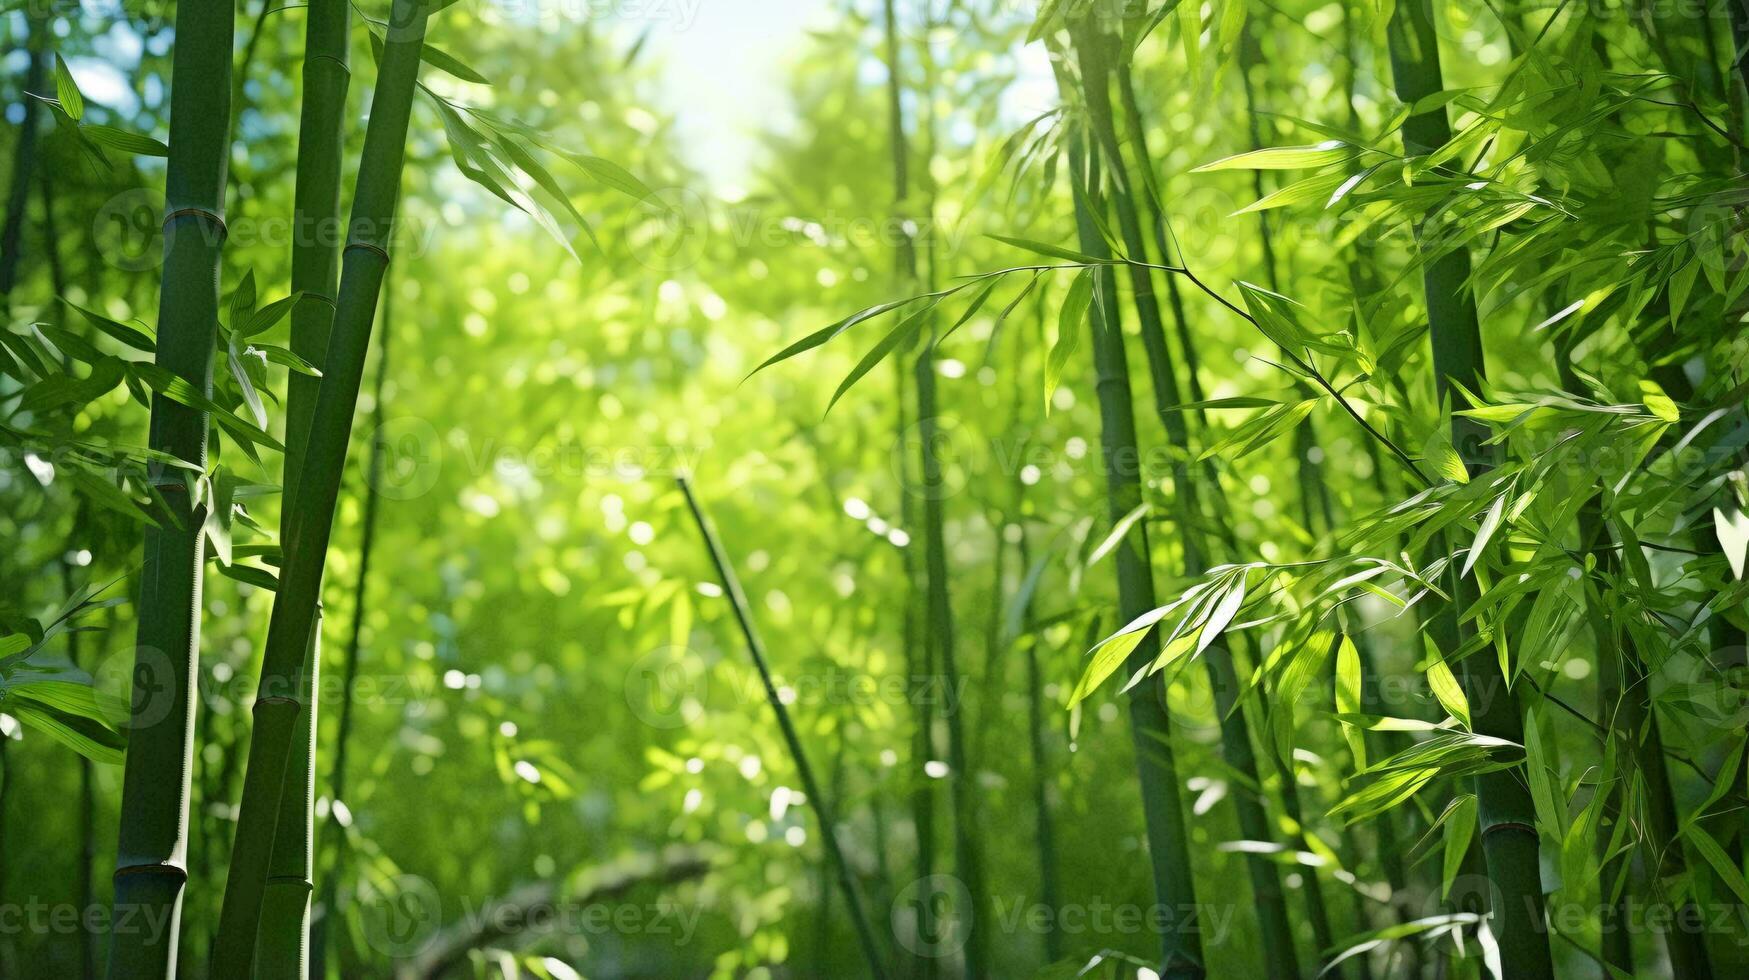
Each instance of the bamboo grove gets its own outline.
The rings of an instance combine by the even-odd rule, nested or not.
[[[425,0],[107,4],[4,3],[0,380],[0,977],[535,977],[1724,978],[1749,970],[1749,331],[1749,3],[1379,0],[836,0],[597,3]]]

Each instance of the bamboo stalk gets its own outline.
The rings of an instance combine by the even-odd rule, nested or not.
[[[31,180],[35,171],[35,153],[38,140],[38,101],[26,94],[21,99],[23,113],[15,144],[4,221],[0,228],[0,312],[6,312],[10,305],[10,295],[16,284]],[[49,55],[45,42],[48,29],[47,18],[35,14],[28,20],[27,66],[23,82],[23,93],[40,93],[44,85]]]
[[[940,434],[934,355],[936,324],[931,320],[913,364],[923,507],[924,639],[932,669],[937,669],[948,700],[942,713],[945,722],[956,871],[969,897],[971,909],[959,919],[965,931],[965,975],[973,980],[986,974],[989,962],[988,929],[980,920],[992,909],[985,891],[981,856],[975,834],[975,802],[961,705],[952,700],[960,691],[944,529],[943,475],[936,449]],[[910,151],[903,114],[895,0],[884,0],[884,40],[888,74],[887,84],[895,207],[903,217],[911,193],[909,175]],[[900,276],[913,285],[917,282],[916,244],[908,233],[902,233],[897,252]],[[933,281],[934,256],[931,252],[930,273]]]
[[[768,703],[772,708],[818,824],[822,843],[834,867],[872,976],[881,979],[886,972],[850,868],[837,837],[837,825],[830,804],[816,778],[789,713],[778,692],[770,670],[764,646],[752,621],[749,604],[726,552],[696,497],[687,476],[681,475],[677,480],[714,566],[762,682]]]
[[[1507,980],[1541,980],[1554,974],[1544,918],[1535,812],[1527,784],[1514,768],[1475,777],[1481,843],[1496,902],[1490,912]],[[1437,392],[1443,401],[1454,382],[1475,391],[1484,375],[1484,357],[1475,301],[1469,289],[1470,259],[1467,249],[1457,248],[1435,259],[1424,268],[1423,285],[1429,319]],[[1399,100],[1411,105],[1444,88],[1430,0],[1406,0],[1394,10],[1387,32],[1392,69]],[[1471,707],[1473,727],[1480,734],[1523,744],[1523,722],[1517,695],[1487,658],[1472,656],[1459,661],[1459,678]],[[1452,600],[1433,619],[1429,628],[1443,650],[1456,650],[1466,628],[1457,623],[1457,610],[1468,607],[1476,598],[1475,582],[1451,569]],[[1402,128],[1407,153],[1423,155],[1445,144],[1452,137],[1444,106],[1410,116]],[[1452,421],[1452,443],[1474,474],[1492,467],[1498,451],[1486,444],[1487,434],[1479,422],[1458,415]]]
[[[1156,903],[1173,916],[1172,925],[1160,934],[1162,980],[1200,980],[1206,975],[1197,923],[1187,915],[1195,908],[1195,893],[1180,786],[1170,734],[1171,723],[1164,680],[1154,679],[1138,683],[1129,693],[1129,710]],[[1141,484],[1132,462],[1138,454],[1133,403],[1114,285],[1108,282],[1095,292],[1098,298],[1090,322],[1097,375],[1096,390],[1101,419],[1101,448],[1106,480],[1109,518],[1116,523],[1141,503]],[[1120,619],[1127,622],[1156,606],[1145,524],[1138,524],[1115,549]],[[1095,156],[1076,136],[1069,149],[1080,251],[1097,259],[1109,259],[1110,252],[1093,216],[1098,205]],[[1147,668],[1160,652],[1158,634],[1152,631],[1126,658],[1125,670],[1132,675]],[[1101,267],[1091,274],[1104,277],[1107,270]]]
[[[265,648],[245,777],[214,958],[215,976],[243,976],[249,974],[290,750],[307,694],[304,663],[317,608],[324,564],[376,307],[389,256],[412,101],[430,0],[396,0],[376,82],[350,220],[350,239],[343,254],[341,280],[322,379],[311,417],[304,459],[295,483],[298,506],[290,512],[283,538],[284,564]]]
[[[206,504],[196,505],[184,472],[155,463],[149,476],[168,505],[169,520],[146,529],[137,640],[130,738],[124,768],[114,898],[116,921],[161,922],[163,927],[112,930],[108,972],[114,978],[165,978],[176,973],[181,908],[187,876],[186,859],[194,719],[193,682],[199,640]],[[228,0],[190,0],[177,6],[171,90],[170,138],[166,182],[165,248],[155,362],[203,392],[209,392],[216,335],[221,251],[225,235],[223,213],[230,125],[229,84],[235,8]],[[153,397],[149,447],[205,470],[208,419],[205,413],[160,395]]]
[[[293,213],[292,289],[302,296],[291,314],[291,350],[312,364],[325,362],[333,314],[339,263],[338,231],[345,110],[350,77],[348,54],[350,10],[347,0],[311,0],[307,10],[302,102]],[[306,654],[308,705],[300,714],[288,764],[288,786],[282,794],[256,946],[256,967],[260,977],[301,980],[310,972],[310,912],[313,889],[313,816],[319,679],[321,662],[321,605],[318,598]],[[321,381],[298,372],[289,372],[281,528],[283,537],[298,506],[298,482]],[[249,45],[253,51],[267,8],[265,3]]]
[[[1134,257],[1147,261],[1147,247],[1136,208],[1116,128],[1110,92],[1113,59],[1109,55],[1115,39],[1082,23],[1071,29],[1081,69],[1082,89],[1092,130],[1112,172],[1110,199],[1125,249]],[[1172,445],[1188,450],[1189,438],[1183,414],[1175,409],[1182,399],[1153,288],[1151,271],[1143,265],[1128,264],[1132,295],[1153,384],[1156,409]],[[1269,976],[1294,977],[1301,972],[1277,865],[1265,855],[1247,854],[1244,859],[1258,913],[1265,966]],[[1215,699],[1224,761],[1255,784],[1261,785],[1246,712],[1236,695],[1240,688],[1228,645],[1219,640],[1209,645],[1202,658]],[[1200,541],[1199,483],[1180,454],[1173,464],[1173,500],[1184,573],[1191,578],[1205,572],[1207,564]],[[1275,836],[1259,799],[1239,792],[1232,797],[1242,834],[1248,840],[1272,840]],[[1314,878],[1308,890],[1318,888]]]
[[[332,859],[321,886],[321,898],[316,907],[323,913],[311,926],[311,977],[325,976],[327,939],[337,914],[338,886],[343,874],[347,843],[337,808],[345,802],[354,712],[354,692],[362,648],[362,631],[368,604],[368,591],[378,523],[380,497],[375,490],[382,476],[382,438],[372,440],[367,466],[358,569],[353,588],[354,599],[348,639],[342,663],[342,697],[334,735],[334,756],[330,779],[330,812],[326,827]],[[372,432],[381,433],[385,421],[384,388],[389,375],[394,303],[393,279],[386,277],[383,289],[380,319],[381,338],[373,387]]]

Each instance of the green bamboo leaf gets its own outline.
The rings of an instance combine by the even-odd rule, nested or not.
[[[1473,794],[1464,794],[1452,802],[1441,819],[1444,825],[1441,898],[1448,897],[1453,883],[1460,872],[1477,824],[1477,800]]]
[[[287,367],[291,370],[307,376],[320,378],[323,374],[318,368],[286,348],[274,345],[254,344],[249,349],[258,351],[265,355],[268,361]]]
[[[987,237],[1024,250],[1048,257],[1061,259],[1071,262],[1086,265],[1097,265],[1104,264],[1103,260],[1060,246],[1028,239],[988,233]]]
[[[1691,824],[1683,830],[1683,836],[1713,869],[1720,879],[1742,903],[1749,904],[1749,884],[1741,870],[1704,828],[1696,824]]]
[[[102,332],[128,346],[146,353],[153,353],[155,349],[155,341],[151,336],[132,327],[80,306],[62,298],[62,302],[82,315]]]
[[[1527,713],[1524,725],[1524,742],[1526,775],[1537,819],[1543,830],[1557,837],[1567,826],[1564,798],[1551,777],[1553,766],[1543,742],[1536,716],[1534,711]]]
[[[1069,698],[1069,708],[1077,705],[1102,684],[1146,638],[1148,631],[1144,629],[1115,635],[1101,642],[1092,652],[1092,657]]]
[[[1350,156],[1352,151],[1349,145],[1339,140],[1329,140],[1312,146],[1292,146],[1261,149],[1238,154],[1193,168],[1192,173],[1237,169],[1256,170],[1278,170],[1315,168],[1342,161]]]
[[[1226,629],[1242,606],[1246,593],[1246,574],[1242,571],[1233,576],[1232,583],[1212,610],[1206,622],[1202,625],[1195,649],[1196,656],[1202,654]]]
[[[640,201],[653,197],[655,192],[643,182],[619,165],[599,157],[561,151],[561,156],[602,184]]]
[[[123,762],[126,738],[101,722],[63,713],[49,708],[13,701],[8,704],[7,713],[11,714],[26,726],[42,733],[91,761],[106,765],[117,765]]]
[[[1363,710],[1363,678],[1358,650],[1349,635],[1343,634],[1338,648],[1334,692],[1335,707],[1338,717],[1360,715]],[[1344,720],[1341,730],[1350,749],[1355,769],[1364,769],[1367,764],[1365,737],[1359,727]]]
[[[1089,567],[1097,563],[1114,549],[1127,536],[1130,531],[1149,511],[1149,504],[1145,502],[1139,504],[1115,523],[1108,534],[1089,554],[1083,565]]]
[[[302,297],[302,292],[295,292],[288,296],[270,303],[240,320],[234,320],[231,325],[235,339],[244,340],[270,330],[287,315]]]
[[[55,79],[57,99],[61,109],[74,121],[80,121],[84,113],[84,101],[77,84],[63,58],[57,53],[55,57]]]
[[[1430,689],[1445,710],[1467,728],[1471,726],[1470,707],[1462,688],[1431,637],[1423,633],[1428,659],[1426,675]]]
[[[234,329],[248,322],[255,310],[258,296],[253,269],[248,269],[231,294],[229,309],[229,325]]]
[[[451,55],[426,43],[421,52],[421,60],[433,67],[445,72],[461,80],[483,85],[491,85],[491,81],[480,73]]]
[[[1494,501],[1482,518],[1477,534],[1466,557],[1460,573],[1460,577],[1467,577],[1484,551],[1485,547],[1498,530],[1501,525],[1508,494],[1501,494]]]
[[[827,413],[846,392],[896,348],[908,344],[923,328],[939,300],[931,300],[901,319],[899,323],[868,352],[838,386],[828,404]]]
[[[101,146],[134,155],[158,157],[167,157],[169,152],[168,146],[151,136],[111,126],[98,124],[81,124],[78,132]]]
[[[1044,400],[1047,412],[1067,364],[1078,344],[1079,337],[1087,315],[1092,295],[1092,269],[1085,269],[1076,276],[1059,311],[1057,337],[1048,355],[1044,380]]]
[[[1338,171],[1331,173],[1318,175],[1281,187],[1233,213],[1234,216],[1316,201],[1331,201],[1338,197],[1343,186],[1351,186],[1353,179]]]
[[[980,310],[999,281],[1001,277],[991,277],[979,291],[974,294],[973,298],[962,313],[949,328],[941,332],[934,342],[937,347],[973,317]]]

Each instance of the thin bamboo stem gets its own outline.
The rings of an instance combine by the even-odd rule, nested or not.
[[[931,321],[915,356],[911,378],[916,394],[920,490],[922,497],[924,616],[921,626],[932,669],[939,670],[940,688],[948,697],[941,711],[946,730],[949,796],[951,801],[955,868],[972,906],[959,920],[966,932],[964,948],[965,976],[973,980],[986,974],[989,962],[988,927],[983,921],[992,909],[984,887],[981,855],[975,832],[975,796],[964,731],[963,706],[956,702],[959,681],[944,529],[943,476],[938,448],[941,437],[934,356],[936,325]],[[883,0],[884,43],[888,72],[887,86],[895,207],[902,218],[908,209],[910,196],[910,149],[904,118],[895,0]],[[897,257],[900,277],[915,284],[917,278],[916,244],[909,233],[901,234]],[[929,251],[929,274],[933,289],[935,254]]]
[[[765,648],[751,617],[750,606],[728,556],[684,474],[676,478],[708,552],[764,687],[767,701],[774,713],[811,807],[816,815],[823,845],[834,867],[871,974],[874,978],[884,978],[886,971],[851,870],[837,837],[837,824],[830,804],[815,776],[788,710],[780,696],[770,670]]]

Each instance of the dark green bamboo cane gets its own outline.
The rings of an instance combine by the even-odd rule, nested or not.
[[[1198,926],[1193,917],[1196,901],[1180,787],[1170,735],[1171,724],[1164,681],[1152,679],[1138,684],[1129,693],[1129,709],[1156,902],[1172,918],[1160,937],[1162,980],[1200,980],[1206,975]],[[1096,389],[1101,419],[1101,440],[1110,520],[1119,521],[1141,502],[1141,484],[1134,462],[1138,457],[1133,403],[1115,290],[1104,267],[1093,273],[1107,279],[1100,288],[1090,321],[1097,375]],[[1120,619],[1127,623],[1156,605],[1145,525],[1139,524],[1115,549]],[[1111,256],[1093,216],[1098,205],[1095,156],[1076,138],[1069,149],[1080,252],[1101,260]],[[1125,671],[1131,675],[1146,668],[1160,654],[1158,635],[1152,632],[1126,659]]]
[[[176,972],[181,905],[187,877],[186,852],[194,722],[192,683],[199,642],[205,505],[195,506],[185,472],[158,465],[150,476],[168,505],[171,520],[146,529],[129,742],[123,778],[109,974],[119,980],[169,977]],[[230,128],[230,79],[235,7],[229,0],[186,0],[176,10],[166,191],[165,239],[156,363],[205,393],[209,391],[216,336],[225,180]],[[149,446],[205,470],[207,414],[160,395],[153,398]],[[121,928],[122,916],[139,927]]]
[[[382,472],[385,381],[389,377],[394,305],[393,277],[385,277],[381,304],[379,353],[373,387],[372,432],[380,434],[372,441],[367,464],[358,569],[353,589],[354,600],[348,640],[342,663],[341,702],[334,735],[334,755],[329,794],[331,809],[326,826],[327,847],[332,857],[321,887],[320,916],[312,925],[311,978],[317,980],[325,976],[327,940],[336,921],[338,887],[344,872],[347,843],[338,807],[346,802],[348,768],[354,716],[354,692],[361,657],[363,624],[368,607],[368,589],[375,546],[380,497],[376,491]]]
[[[1507,980],[1543,980],[1554,975],[1544,916],[1535,812],[1527,784],[1517,769],[1505,769],[1475,777],[1481,843],[1495,902],[1490,914]],[[1484,357],[1475,303],[1469,287],[1470,259],[1466,249],[1457,247],[1435,258],[1424,267],[1423,284],[1429,319],[1437,393],[1444,400],[1454,382],[1476,391],[1484,374]],[[1398,98],[1409,106],[1443,88],[1430,0],[1402,0],[1392,15],[1388,30],[1390,57]],[[1522,745],[1523,721],[1516,692],[1509,688],[1490,658],[1473,656],[1460,660],[1459,676],[1472,711],[1474,731]],[[1444,106],[1411,116],[1402,127],[1407,153],[1423,155],[1447,143],[1451,134]],[[1432,621],[1433,636],[1444,650],[1456,649],[1463,635],[1455,613],[1476,599],[1475,581],[1452,569],[1453,600]],[[1484,472],[1495,463],[1497,451],[1486,444],[1487,432],[1478,422],[1459,416],[1452,423],[1452,443],[1474,474]],[[1436,242],[1422,241],[1422,248],[1436,248]]]
[[[834,867],[872,976],[878,980],[887,974],[851,870],[837,838],[837,825],[830,804],[815,776],[788,711],[779,695],[770,671],[765,649],[751,618],[750,607],[728,556],[691,488],[689,479],[682,474],[677,481],[697,526],[761,679],[768,703],[773,709],[810,805],[816,816],[823,845]]]
[[[340,192],[345,110],[350,79],[348,52],[350,9],[347,0],[311,0],[307,8],[301,113],[293,213],[292,290],[302,295],[291,315],[291,349],[314,365],[324,363],[334,311],[339,262]],[[310,905],[313,891],[312,822],[315,782],[314,766],[320,668],[321,605],[318,600],[306,657],[308,704],[298,717],[278,816],[256,950],[257,975],[272,980],[302,980],[309,972]],[[291,371],[288,381],[281,533],[287,532],[290,515],[298,511],[298,484],[320,380]],[[250,48],[262,32],[259,18]]]
[[[919,471],[923,501],[923,568],[925,588],[925,612],[922,627],[932,666],[939,669],[940,688],[948,697],[942,712],[946,725],[949,794],[952,801],[955,867],[973,908],[959,920],[967,932],[964,950],[966,976],[975,980],[985,974],[989,960],[986,925],[980,921],[992,910],[984,888],[981,856],[975,833],[974,787],[966,750],[962,706],[955,701],[959,691],[953,619],[949,590],[944,527],[943,477],[938,449],[940,434],[934,355],[935,328],[932,322],[918,350],[912,374],[917,400],[916,430],[921,460]],[[883,5],[895,205],[903,216],[910,196],[909,163],[910,152],[903,116],[895,0],[886,0]],[[916,284],[916,246],[909,234],[902,234],[897,250],[901,276]]]
[[[38,101],[25,94],[21,98],[23,112],[15,143],[4,221],[0,226],[0,313],[9,309],[10,295],[17,281],[30,185],[35,171],[35,152],[38,139]],[[23,93],[42,94],[49,60],[47,18],[33,15],[28,21],[27,66],[23,82]]]
[[[1115,39],[1084,22],[1072,29],[1082,76],[1082,89],[1091,128],[1112,173],[1110,198],[1124,246],[1133,258],[1147,262],[1147,245],[1141,227],[1120,146],[1110,94]],[[1171,444],[1185,449],[1190,445],[1184,415],[1174,407],[1183,402],[1148,268],[1130,263],[1131,293],[1153,384],[1155,405]],[[1295,977],[1300,973],[1291,926],[1276,864],[1264,855],[1251,854],[1244,858],[1257,908],[1266,970],[1270,976]],[[1261,785],[1244,706],[1237,701],[1238,679],[1226,643],[1215,641],[1202,656],[1215,699],[1224,761],[1255,784]],[[1187,576],[1201,575],[1207,564],[1199,541],[1201,516],[1197,480],[1181,455],[1173,465],[1173,486],[1183,567]],[[1275,836],[1259,799],[1240,792],[1232,797],[1244,838],[1269,842]]]
[[[284,563],[265,648],[248,759],[214,957],[215,976],[249,975],[292,741],[304,709],[306,657],[318,602],[324,564],[378,297],[389,258],[394,214],[400,187],[407,132],[430,0],[396,0],[377,76],[356,187],[329,346],[296,487],[297,507],[290,512],[283,539]]]

